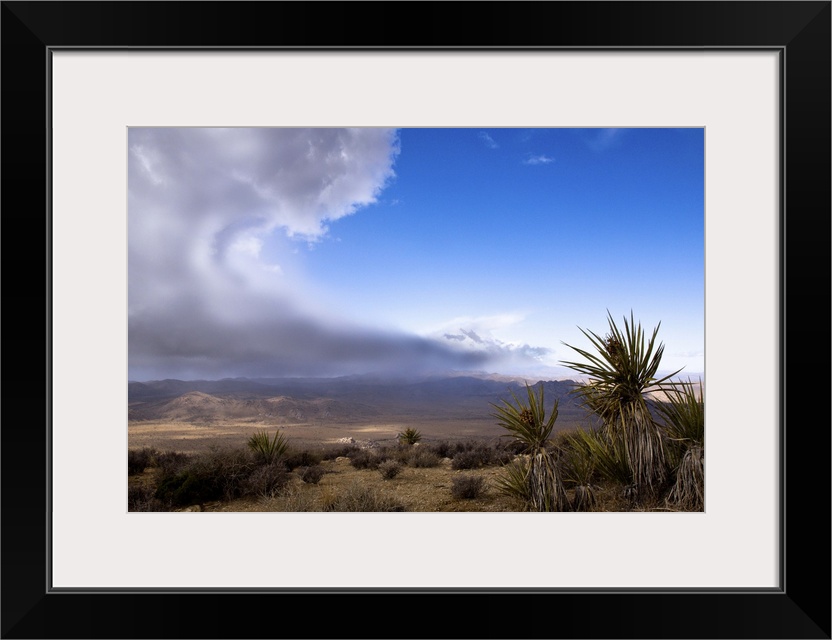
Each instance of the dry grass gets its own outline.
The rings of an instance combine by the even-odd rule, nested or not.
[[[317,484],[304,483],[298,474],[292,474],[292,479],[286,487],[273,497],[249,497],[228,501],[217,501],[179,510],[198,510],[210,512],[320,512],[338,501],[340,496],[350,494],[355,500],[359,487],[375,495],[380,504],[400,505],[406,512],[523,512],[527,510],[521,500],[501,493],[496,487],[503,471],[500,467],[490,467],[474,470],[454,471],[447,461],[435,468],[419,468],[405,467],[394,479],[386,480],[377,470],[355,469],[346,458],[322,461],[321,466],[325,472]],[[635,504],[624,497],[624,487],[617,485],[604,485],[595,489],[596,502],[590,510],[595,512],[656,511],[673,510],[662,504]],[[484,486],[481,494],[474,499],[455,498],[452,493],[455,480],[463,476],[481,478]],[[149,468],[143,473],[129,479],[130,486],[152,486],[157,469]],[[570,501],[574,499],[574,488],[566,492]]]

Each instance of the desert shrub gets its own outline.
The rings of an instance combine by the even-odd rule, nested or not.
[[[417,468],[433,468],[438,466],[442,459],[434,452],[428,449],[419,448],[412,451],[407,459],[407,464],[412,467]]]
[[[324,468],[316,464],[303,468],[300,472],[300,476],[303,482],[309,484],[318,484],[325,473]]]
[[[168,473],[163,472],[156,490],[155,496],[162,501],[168,501],[177,506],[182,506],[223,499],[230,500],[245,494],[249,489],[245,483],[257,466],[244,450],[230,449],[215,449],[190,460],[180,470],[173,466]]]
[[[370,450],[363,450],[359,449],[351,454],[349,459],[352,466],[357,469],[369,469],[373,470],[377,469],[382,460],[380,455]]]
[[[158,453],[157,449],[150,447],[144,447],[140,449],[132,449],[128,450],[128,475],[133,475],[141,473],[153,464]]]
[[[175,451],[169,450],[157,454],[151,462],[151,465],[161,470],[163,474],[169,474],[186,466],[192,457],[187,454]]]
[[[484,466],[493,465],[501,465],[509,462],[514,458],[516,454],[502,443],[486,442],[474,442],[466,447],[466,452],[478,455],[480,459],[480,464]]]
[[[401,443],[411,445],[418,443],[422,438],[422,434],[417,430],[413,428],[407,428],[402,432],[398,434],[398,438]]]
[[[342,492],[334,496],[327,496],[322,510],[328,512],[392,512],[405,511],[404,506],[395,500],[371,488],[357,484],[352,484]]]
[[[390,459],[379,464],[378,469],[384,479],[388,480],[396,477],[402,471],[402,465],[397,461]]]
[[[311,467],[319,464],[322,460],[321,454],[311,452],[307,450],[292,452],[284,456],[283,463],[290,472],[301,467]]]
[[[513,451],[513,447],[507,446],[501,443],[502,444],[494,445],[489,451],[489,456],[486,464],[500,465],[501,466],[509,463],[514,460],[518,452]]]
[[[526,450],[526,445],[522,441],[515,439],[509,439],[504,445],[505,450],[510,453],[514,456],[518,455],[522,455]]]
[[[284,489],[279,496],[263,501],[264,511],[291,512],[310,512],[319,511],[320,509],[316,502],[314,493],[307,491],[303,485],[297,484],[288,484]]]
[[[151,487],[144,485],[128,486],[128,512],[156,512],[169,510],[169,507],[162,501],[155,497],[155,490]]]
[[[420,451],[429,451],[435,454],[440,458],[452,458],[455,451],[454,445],[449,440],[442,440],[429,444]]]
[[[357,445],[349,443],[344,444],[340,443],[339,444],[326,447],[321,453],[322,460],[333,460],[339,457],[350,457],[360,449]]]
[[[291,475],[285,467],[278,462],[273,464],[261,465],[254,469],[245,480],[240,491],[240,495],[253,495],[264,498],[271,498],[280,494],[287,486],[291,479]]]
[[[451,490],[452,495],[458,499],[474,499],[479,497],[485,492],[485,481],[482,477],[470,475],[462,475],[453,479]]]
[[[464,470],[473,469],[481,467],[483,463],[482,458],[482,451],[472,450],[457,453],[452,459],[451,464],[452,469],[457,470]]]
[[[285,454],[288,448],[288,443],[280,430],[276,431],[272,439],[265,430],[257,432],[250,437],[247,443],[248,447],[252,450],[259,461],[263,464],[271,464],[275,462]]]
[[[390,446],[384,446],[382,449],[378,450],[379,454],[386,460],[393,460],[397,462],[401,465],[407,465],[410,458],[414,453],[425,449],[425,447],[419,446],[415,447],[410,445],[398,442],[394,445]]]

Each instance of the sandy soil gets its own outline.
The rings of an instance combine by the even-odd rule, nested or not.
[[[336,425],[300,424],[274,426],[262,423],[234,423],[194,424],[182,422],[130,422],[128,426],[128,448],[154,447],[160,450],[174,450],[190,453],[208,450],[211,446],[244,446],[248,438],[257,431],[265,429],[271,433],[278,428],[290,442],[300,448],[335,442],[342,438],[351,437],[357,440],[369,440],[394,443],[398,433],[409,427],[418,429],[426,441],[445,439],[494,439],[506,434],[505,430],[491,420],[440,421],[427,421],[403,420],[373,424],[361,423]]]

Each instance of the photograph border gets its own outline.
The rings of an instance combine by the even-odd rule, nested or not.
[[[796,395],[787,403],[787,381],[805,394],[807,380],[829,390],[830,192],[830,2],[696,2],[402,3],[383,5],[370,3],[2,2],[3,175],[4,286],[6,334],[27,348],[28,358],[6,357],[4,394],[6,405],[2,446],[2,638],[229,637],[497,637],[830,638],[829,514],[816,511],[829,506],[829,405],[825,402],[812,405]],[[121,50],[133,48],[167,50],[508,50],[772,50],[780,53],[781,67],[781,345],[781,585],[779,590],[675,590],[671,593],[582,589],[567,593],[518,590],[479,592],[444,590],[308,590],[296,592],[209,590],[205,592],[55,593],[48,579],[51,394],[51,323],[50,60],[57,50]],[[432,616],[404,608],[406,634],[371,624],[351,625],[360,604],[385,607],[418,594],[413,604]],[[403,12],[425,39],[420,43],[390,44],[390,35],[376,32],[367,19],[381,8],[390,15]],[[325,620],[286,620],[309,597],[326,611]],[[786,426],[812,428],[812,440],[787,437]],[[529,622],[508,599],[523,594],[523,610],[540,612]],[[44,425],[33,428],[32,408],[43,407]],[[260,606],[273,616],[251,615]],[[820,404],[822,430],[815,428]],[[788,469],[800,470],[788,483]],[[802,293],[809,281],[813,292]]]

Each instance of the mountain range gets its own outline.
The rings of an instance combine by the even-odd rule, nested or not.
[[[422,421],[488,419],[502,401],[513,402],[512,393],[523,399],[527,398],[525,384],[543,385],[545,408],[550,412],[554,401],[558,401],[560,422],[578,423],[585,418],[586,413],[572,393],[577,383],[571,380],[534,381],[529,379],[491,374],[446,374],[417,378],[396,378],[366,375],[331,378],[229,378],[218,380],[163,380],[128,383],[128,417],[130,421],[153,421],[198,423],[237,422],[259,422],[280,425],[307,423],[326,424],[368,423],[396,419],[418,419]]]

